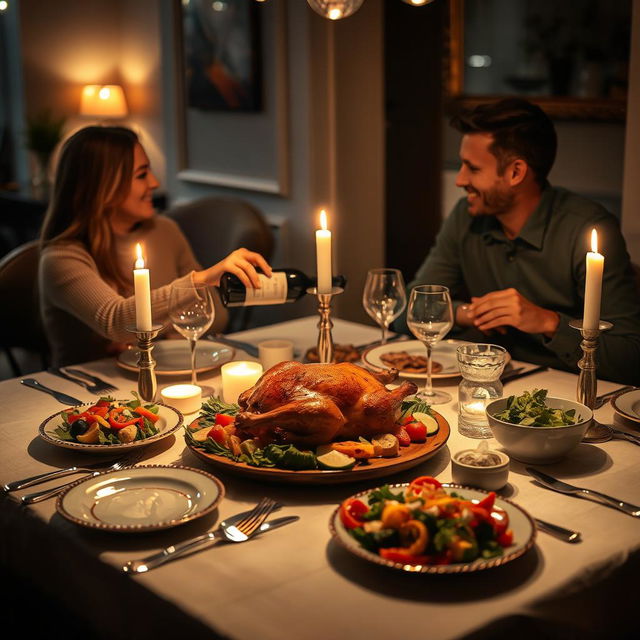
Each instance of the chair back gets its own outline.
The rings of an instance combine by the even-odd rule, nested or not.
[[[45,366],[48,356],[49,348],[45,332],[41,321],[38,288],[39,241],[30,241],[16,248],[0,260],[0,300],[2,300],[0,342],[8,357],[16,375],[20,375],[19,367],[10,350],[17,347],[40,353]]]
[[[251,204],[238,198],[206,197],[175,207],[166,213],[178,223],[189,241],[197,259],[204,269],[218,262],[234,250],[243,247],[262,254],[268,261],[273,253],[274,243],[273,234],[260,210]]]

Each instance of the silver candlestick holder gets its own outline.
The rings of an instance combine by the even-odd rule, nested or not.
[[[577,318],[569,323],[571,327],[581,332],[582,340],[580,345],[583,352],[583,357],[577,362],[580,372],[577,387],[577,400],[591,409],[595,406],[597,391],[597,376],[596,372],[597,366],[595,355],[598,345],[599,336],[601,332],[609,330],[613,327],[612,323],[600,320],[598,328],[588,329],[583,329],[583,320]]]
[[[319,362],[323,364],[332,363],[334,356],[334,348],[331,331],[333,326],[331,319],[331,303],[333,296],[343,293],[344,289],[340,287],[333,287],[329,293],[319,293],[315,286],[306,290],[308,294],[315,295],[318,299],[318,311],[320,316],[320,320],[317,326],[319,331],[318,336],[317,346]]]
[[[163,329],[163,325],[157,324],[153,324],[151,331],[140,331],[135,327],[127,327],[127,330],[135,334],[137,339],[138,353],[138,393],[143,400],[149,402],[154,402],[157,391],[157,384],[155,372],[155,367],[156,363],[152,356],[152,351],[154,347],[153,340],[158,336],[159,332]]]

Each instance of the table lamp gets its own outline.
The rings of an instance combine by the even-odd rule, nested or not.
[[[80,111],[80,115],[85,116],[112,118],[120,118],[125,117],[128,113],[127,105],[122,87],[118,85],[86,85],[83,89],[81,98]]]

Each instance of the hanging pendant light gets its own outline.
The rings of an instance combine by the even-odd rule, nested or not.
[[[422,6],[428,4],[434,0],[403,0],[404,3],[414,6]]]
[[[317,13],[322,16],[331,20],[337,20],[348,17],[357,11],[365,0],[307,0],[310,7]]]

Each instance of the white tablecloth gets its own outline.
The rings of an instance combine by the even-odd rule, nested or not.
[[[572,546],[539,532],[535,547],[520,559],[498,569],[459,576],[406,575],[369,564],[349,554],[329,538],[328,518],[339,501],[373,483],[313,487],[260,483],[215,472],[188,451],[180,434],[150,447],[143,463],[188,465],[213,472],[225,483],[227,494],[216,514],[175,529],[152,534],[116,535],[76,527],[56,514],[53,499],[27,508],[18,507],[13,497],[2,499],[0,511],[0,544],[3,559],[43,588],[52,589],[69,606],[80,609],[106,631],[131,637],[172,636],[179,632],[195,637],[219,635],[242,639],[454,638],[472,634],[500,635],[517,626],[524,637],[538,628],[561,630],[567,625],[584,632],[614,630],[633,612],[609,611],[612,599],[619,604],[634,591],[622,582],[639,565],[640,520],[591,502],[555,493],[535,485],[520,463],[512,461],[509,484],[504,493],[532,515],[582,532],[583,542]],[[57,401],[11,380],[0,383],[0,405],[3,413],[0,483],[88,460],[86,456],[49,446],[36,436],[41,420],[62,408]],[[124,562],[207,531],[218,520],[253,505],[264,494],[284,502],[280,515],[299,514],[298,522],[244,544],[214,547],[132,579],[116,571]],[[640,448],[628,442],[613,441],[599,445],[581,444],[565,461],[547,466],[546,472],[584,487],[591,487],[633,503],[640,503]],[[435,407],[450,423],[452,432],[445,450],[415,469],[389,477],[394,483],[427,473],[449,482],[451,453],[478,445],[457,432],[456,402]],[[252,343],[270,337],[292,339],[301,353],[315,342],[317,318],[305,318],[234,335]],[[550,371],[506,384],[505,395],[541,386],[555,396],[575,397],[576,375]],[[87,364],[85,368],[114,382],[123,396],[136,387],[136,375],[119,369],[111,359]],[[336,319],[333,334],[335,343],[361,343],[379,338],[378,329]],[[72,383],[43,372],[34,376],[43,383],[87,401],[96,398]],[[596,412],[602,422],[614,418],[610,405]],[[458,379],[437,383],[455,396]],[[201,376],[203,382],[219,386],[219,375]],[[612,383],[600,383],[599,393],[616,388]],[[159,386],[175,380],[162,378]]]

